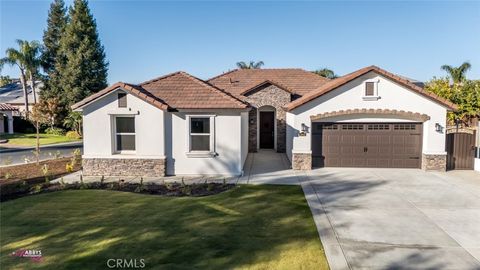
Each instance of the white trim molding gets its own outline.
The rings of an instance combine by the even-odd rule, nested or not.
[[[216,115],[208,114],[209,115],[201,114],[190,114],[186,116],[186,140],[185,138],[186,144],[186,156],[190,158],[210,158],[214,157],[218,155],[215,148],[215,119]],[[209,151],[191,151],[191,118],[209,118],[209,131],[208,136],[210,136],[209,141]]]

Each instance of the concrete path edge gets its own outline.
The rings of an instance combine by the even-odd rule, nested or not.
[[[336,235],[336,234],[324,208],[313,187],[309,182],[307,176],[303,174],[303,177],[298,177],[304,179],[301,184],[304,194],[313,216],[321,242],[323,246],[328,263],[331,270],[347,270],[351,269],[348,264],[343,251]]]

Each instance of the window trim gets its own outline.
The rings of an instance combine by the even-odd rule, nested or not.
[[[362,99],[366,101],[375,101],[379,99],[380,99],[379,93],[378,90],[378,85],[380,81],[377,79],[370,79],[372,80],[368,80],[364,81],[362,91],[363,94]],[[374,94],[370,96],[368,96],[366,95],[366,91],[367,83],[373,83],[374,87]]]
[[[216,115],[198,115],[192,114],[190,115],[186,115],[186,153],[187,157],[196,157],[200,158],[207,157],[214,157],[218,154],[215,151],[215,119]],[[208,118],[210,122],[210,128],[209,133],[193,133],[193,135],[200,135],[204,136],[208,135],[210,136],[209,141],[209,150],[205,151],[191,150],[191,118]]]
[[[135,115],[127,114],[129,115],[120,114],[122,115],[112,115],[112,119],[113,119],[112,123],[113,127],[112,133],[113,137],[113,154],[134,154],[136,153],[137,145],[136,126]],[[117,128],[116,120],[118,117],[131,118],[135,119],[134,120],[134,126],[135,132],[133,133],[127,133],[121,132],[123,133],[117,133],[116,126]],[[118,150],[117,139],[117,135],[134,135],[135,137],[135,150]]]

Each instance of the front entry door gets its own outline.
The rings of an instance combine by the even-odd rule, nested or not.
[[[260,148],[269,149],[273,149],[274,147],[274,112],[260,112],[260,123],[259,127],[260,131]]]

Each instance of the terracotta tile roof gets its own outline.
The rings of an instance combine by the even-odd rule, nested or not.
[[[230,94],[210,84],[187,73],[180,71],[142,83],[139,86],[157,97],[159,97],[168,104],[171,108],[178,109],[240,109],[247,108],[248,104],[236,98]]]
[[[249,90],[267,81],[270,81],[280,85],[298,95],[304,95],[313,90],[318,88],[330,80],[302,69],[236,69],[212,78],[208,80],[209,83],[228,92],[229,92],[238,97]]]
[[[167,110],[169,107],[164,101],[141,88],[135,85],[121,82],[118,82],[98,92],[87,97],[81,101],[71,106],[72,110],[78,109],[103,96],[111,92],[120,88],[124,90],[137,97],[142,99],[156,107],[162,110]]]
[[[2,103],[0,103],[0,111],[15,111],[19,110],[17,108],[12,106],[8,104]]]
[[[172,109],[240,109],[247,108],[248,104],[234,97],[230,94],[195,77],[184,72],[179,71],[135,85],[120,82],[110,86],[96,93],[73,105],[71,109],[77,109],[119,88],[120,88],[134,95],[163,110]]]
[[[457,105],[447,100],[427,91],[411,82],[403,77],[394,74],[382,69],[376,66],[369,66],[346,75],[330,81],[317,89],[298,99],[292,102],[285,106],[285,109],[288,111],[292,110],[331,91],[363,75],[367,73],[372,71],[384,76],[399,84],[424,96],[452,110],[457,110]]]

